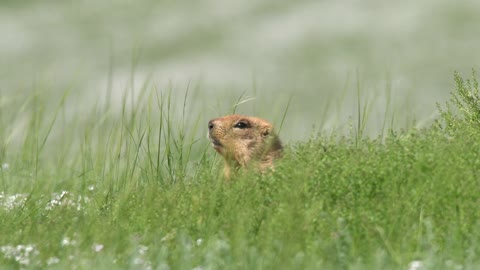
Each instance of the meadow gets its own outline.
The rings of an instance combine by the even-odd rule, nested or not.
[[[480,97],[475,75],[469,72],[480,62],[478,30],[479,1],[415,0],[386,3],[375,0],[313,1],[246,0],[160,1],[57,1],[25,2],[5,0],[0,5],[0,269],[399,269],[479,269],[479,240],[478,129]],[[273,174],[243,172],[227,183],[222,177],[222,161],[209,144],[206,134],[209,119],[234,112],[262,117],[274,123],[286,149]]]
[[[312,134],[308,141],[287,144],[285,154],[272,174],[263,174],[247,171],[240,173],[230,182],[221,177],[221,161],[205,140],[196,140],[192,130],[203,129],[204,123],[190,125],[171,119],[184,119],[185,115],[171,115],[176,111],[184,111],[189,101],[189,94],[185,93],[184,106],[175,110],[169,94],[146,89],[145,98],[137,100],[131,110],[125,109],[120,115],[111,113],[102,106],[77,121],[65,121],[62,111],[69,98],[67,92],[52,114],[48,114],[41,94],[27,98],[27,103],[3,102],[1,107],[0,192],[0,263],[3,269],[319,269],[477,269],[480,264],[478,255],[480,235],[478,204],[479,127],[480,115],[479,109],[480,95],[475,75],[466,81],[456,74],[456,88],[448,102],[438,105],[440,117],[429,127],[399,131],[385,130],[383,136],[371,137],[361,134],[362,119],[353,122],[348,134]],[[12,135],[19,121],[23,121],[22,132],[13,139]],[[55,134],[51,131],[60,127],[64,132]],[[129,100],[125,94],[124,107]]]

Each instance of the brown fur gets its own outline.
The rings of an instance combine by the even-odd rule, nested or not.
[[[236,170],[241,167],[254,167],[264,171],[270,168],[273,169],[274,161],[281,156],[283,148],[278,136],[274,132],[272,124],[261,118],[238,115],[228,115],[223,117],[214,119],[208,122],[209,133],[209,137],[215,150],[224,157],[225,162],[224,171],[225,178],[230,178],[232,170]]]

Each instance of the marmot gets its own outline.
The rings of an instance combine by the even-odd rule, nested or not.
[[[273,169],[274,161],[281,156],[283,149],[281,141],[275,133],[272,124],[265,120],[260,118],[240,115],[228,115],[223,117],[214,119],[208,122],[208,127],[209,131],[208,136],[212,143],[213,148],[224,157],[225,162],[224,171],[224,176],[229,179],[232,171],[242,167],[253,167],[264,171],[269,168]]]

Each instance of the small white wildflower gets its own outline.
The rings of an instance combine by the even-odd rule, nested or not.
[[[33,251],[34,251],[34,247],[32,245],[28,245],[24,247],[25,251],[27,254]]]
[[[94,185],[90,185],[89,187],[88,185],[88,190],[91,191],[92,191],[96,188],[95,187]]]
[[[73,202],[71,202],[73,206],[76,206],[77,211],[81,211],[82,207],[81,203],[82,201],[82,197],[80,196],[79,195],[76,202],[71,201]]]
[[[138,253],[141,255],[143,255],[148,251],[148,247],[143,245],[140,245],[138,249]]]
[[[61,246],[75,246],[77,244],[76,240],[73,240],[68,237],[64,237],[61,242]]]
[[[413,261],[409,263],[409,267],[408,270],[419,270],[423,269],[423,265],[422,261],[416,260]]]
[[[54,193],[52,194],[52,198],[47,204],[45,208],[47,210],[51,210],[58,206],[70,207],[74,208],[79,211],[83,209],[82,204],[82,202],[88,203],[90,200],[90,198],[86,197],[79,196],[75,198],[70,192],[66,191],[61,191],[61,193]]]
[[[51,200],[47,205],[45,208],[47,210],[52,210],[54,207],[55,206],[59,204],[59,201],[53,200]]]
[[[103,250],[104,246],[103,244],[94,244],[92,248],[95,252],[99,252]]]
[[[199,246],[203,243],[203,239],[202,238],[198,238],[196,241],[196,245]]]
[[[61,194],[60,192],[60,199],[59,197],[60,200],[64,198],[62,197],[66,197],[64,196],[68,195],[68,191],[64,190],[63,189]]]
[[[20,206],[26,202],[27,196],[24,194],[16,194],[8,196],[4,196],[6,195],[4,193],[0,193],[0,207],[2,207],[8,210],[11,210],[16,207]]]
[[[10,168],[10,164],[8,163],[3,163],[1,168],[3,169],[1,170],[8,170]]]
[[[34,245],[19,245],[15,246],[4,246],[0,247],[0,251],[3,253],[5,258],[8,259],[13,259],[21,265],[29,265],[32,259],[35,260],[33,257],[38,255],[39,254],[38,250],[35,249]]]
[[[51,265],[56,264],[60,262],[60,259],[56,257],[51,257],[47,260],[46,264],[47,262],[47,265]]]
[[[61,245],[64,246],[69,246],[71,243],[70,239],[67,237],[66,237],[62,239]]]
[[[66,191],[62,191],[62,193],[61,194],[55,193],[53,193],[53,197],[47,204],[46,208],[47,210],[51,210],[55,207],[62,204],[62,199],[68,194]]]
[[[10,259],[14,256],[13,255],[16,251],[14,247],[12,246],[6,245],[8,246],[4,246],[0,247],[0,251],[3,253],[5,258]]]
[[[22,265],[29,265],[30,263],[30,259],[28,257],[24,256],[17,256],[16,259],[17,262]]]

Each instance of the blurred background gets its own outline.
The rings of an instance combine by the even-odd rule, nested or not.
[[[480,1],[422,0],[390,1],[368,0],[318,1],[253,0],[235,1],[214,0],[194,1],[48,1],[13,1],[3,0],[0,5],[0,94],[5,97],[46,89],[52,104],[56,104],[64,91],[70,89],[72,97],[68,109],[73,116],[90,110],[101,100],[108,99],[113,112],[121,110],[123,94],[141,92],[143,87],[161,92],[172,91],[174,110],[182,110],[184,96],[187,89],[187,121],[206,123],[208,119],[232,112],[234,105],[241,100],[236,112],[264,117],[279,125],[288,106],[281,134],[285,141],[305,140],[316,132],[328,133],[357,126],[359,106],[366,119],[365,134],[376,136],[385,128],[399,129],[427,125],[436,117],[436,102],[443,103],[454,89],[453,72],[458,71],[466,78],[480,62],[480,18]],[[204,135],[206,129],[197,131]]]

